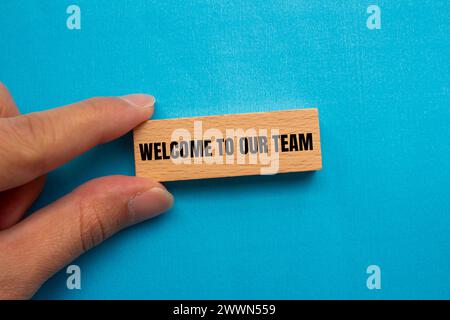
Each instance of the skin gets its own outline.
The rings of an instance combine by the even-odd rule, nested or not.
[[[173,197],[160,183],[143,178],[126,176],[110,176],[91,180],[55,202],[22,219],[24,215],[42,191],[47,173],[95,146],[116,139],[153,115],[154,98],[148,95],[138,94],[121,97],[109,97],[95,98],[47,111],[21,115],[6,87],[0,83],[0,299],[29,299],[48,278],[80,255],[122,229],[160,214],[173,206]]]

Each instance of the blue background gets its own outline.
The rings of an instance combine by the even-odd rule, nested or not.
[[[450,298],[450,249],[449,144],[450,88],[449,1],[328,1],[91,1],[24,1],[2,0],[0,4],[0,78],[10,89],[23,113],[49,109],[93,96],[145,92],[152,93],[157,99],[155,119],[313,107],[319,107],[323,158],[323,171],[263,177],[251,177],[168,183],[167,188],[175,194],[176,204],[168,214],[124,231],[75,261],[82,268],[82,291],[68,291],[64,270],[50,279],[37,294],[36,298],[258,298]],[[42,207],[91,178],[111,174],[134,174],[132,139],[130,134],[112,143],[98,147],[50,174],[44,192],[33,209]],[[68,30],[66,8],[73,2],[81,7],[82,30]],[[380,265],[382,274],[382,290],[368,290],[366,268],[372,264]],[[367,8],[371,3],[381,7],[382,30],[369,30],[366,26]],[[106,163],[100,158],[100,154],[109,156]]]

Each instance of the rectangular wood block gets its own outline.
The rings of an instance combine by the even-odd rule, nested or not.
[[[249,175],[271,174],[304,171],[320,170],[322,166],[318,113],[317,109],[294,110],[186,118],[147,121],[134,129],[134,148],[136,175],[162,181],[185,180]]]

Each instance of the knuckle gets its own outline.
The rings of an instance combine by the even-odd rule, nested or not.
[[[109,236],[106,222],[104,220],[102,213],[104,210],[103,206],[100,202],[87,198],[79,198],[78,203],[78,218],[79,232],[80,244],[83,253],[102,242]]]

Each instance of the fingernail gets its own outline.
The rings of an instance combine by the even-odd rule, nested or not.
[[[132,199],[130,200],[128,205],[130,213],[132,214],[135,222],[139,222],[156,216],[171,208],[173,204],[174,200],[173,196],[166,190],[159,187],[155,187],[147,191],[139,194],[138,194]]]
[[[131,105],[138,107],[146,108],[153,107],[155,102],[155,98],[153,96],[145,94],[129,94],[131,95],[127,95],[120,97],[123,100],[127,102]]]

